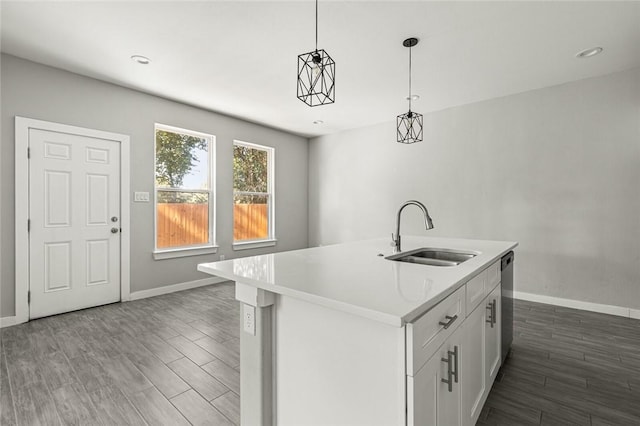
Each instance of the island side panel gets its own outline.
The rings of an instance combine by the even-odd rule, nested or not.
[[[274,412],[273,387],[273,305],[276,295],[236,281],[236,299],[241,302],[240,313],[240,329],[241,395],[241,425],[254,425],[269,426],[273,425]],[[252,318],[246,318],[247,314]]]
[[[276,297],[274,308],[275,331],[274,336],[276,420],[278,425],[406,425],[406,410],[405,329],[288,297],[280,295]]]

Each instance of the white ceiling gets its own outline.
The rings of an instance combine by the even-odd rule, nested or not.
[[[336,104],[310,108],[296,98],[296,56],[314,49],[314,0],[300,0],[286,2],[251,1],[33,2],[1,1],[1,51],[27,59],[306,136],[316,136],[387,121],[406,111],[408,52],[401,42],[412,35],[421,40],[413,50],[413,92],[421,96],[412,109],[424,113],[640,66],[640,2],[515,2],[337,1],[319,0],[319,48],[325,48],[336,62]],[[576,59],[577,51],[601,45],[605,52],[591,59]],[[134,53],[152,58],[152,64],[143,67],[129,59]],[[313,120],[324,120],[324,125],[313,125]]]

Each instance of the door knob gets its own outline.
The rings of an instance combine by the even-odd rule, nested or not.
[[[118,220],[119,219],[115,216],[113,216],[112,218],[111,216],[111,221],[113,222],[117,222]]]
[[[119,232],[118,228],[114,228],[116,227],[112,228],[111,229],[111,233],[115,234]]]

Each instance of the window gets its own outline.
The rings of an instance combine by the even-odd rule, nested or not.
[[[274,181],[273,177],[274,163],[274,148],[267,147],[238,141],[234,141],[233,173],[234,181],[234,207],[233,211],[234,219],[234,249],[242,249],[269,246],[275,245],[274,226]]]
[[[155,196],[156,218],[155,247],[154,258],[159,259],[209,253],[215,252],[214,192],[214,164],[215,136],[157,124],[155,130]]]

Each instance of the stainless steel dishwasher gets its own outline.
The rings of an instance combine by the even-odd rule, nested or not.
[[[501,323],[502,349],[502,365],[507,360],[513,339],[513,313],[514,309],[513,294],[513,279],[514,257],[514,252],[511,251],[501,258],[501,296],[502,319]]]

